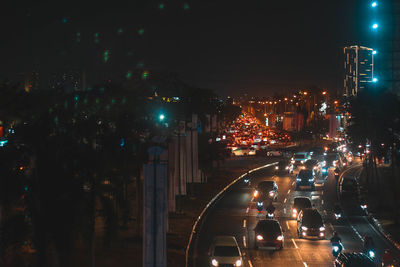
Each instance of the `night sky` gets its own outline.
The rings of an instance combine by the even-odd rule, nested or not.
[[[269,95],[275,91],[290,90],[315,85],[332,90],[340,88],[340,47],[356,43],[368,46],[368,1],[354,0],[321,0],[281,1],[252,0],[244,1],[221,1],[215,0],[177,1],[111,1],[107,3],[90,1],[10,1],[0,8],[0,19],[2,62],[0,66],[0,78],[13,78],[25,71],[38,70],[43,81],[50,73],[70,69],[86,69],[89,84],[103,78],[122,79],[127,71],[139,68],[177,73],[187,83],[199,87],[213,89],[221,95],[235,95],[244,93],[260,95]],[[110,60],[105,63],[102,55],[105,50],[110,50]],[[96,44],[94,33],[100,34]]]

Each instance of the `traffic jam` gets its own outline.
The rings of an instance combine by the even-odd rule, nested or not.
[[[243,226],[245,233],[240,241],[235,235],[227,236],[216,236],[210,247],[209,260],[210,266],[266,266],[266,259],[277,260],[271,253],[284,251],[286,246],[299,251],[309,251],[316,258],[313,248],[317,242],[329,243],[329,246],[321,247],[321,255],[327,255],[332,266],[376,266],[381,264],[382,254],[377,257],[372,238],[367,235],[362,236],[354,229],[359,238],[359,242],[348,241],[349,246],[345,248],[342,241],[345,235],[346,215],[343,207],[350,203],[355,206],[350,207],[361,215],[368,215],[368,208],[361,196],[360,189],[357,179],[346,177],[342,174],[359,165],[363,154],[368,153],[367,149],[361,153],[357,151],[354,156],[345,140],[341,139],[331,140],[322,144],[311,144],[301,148],[294,146],[289,135],[268,129],[251,116],[244,114],[231,126],[229,132],[228,143],[233,155],[237,157],[259,155],[266,157],[273,157],[273,163],[267,175],[257,175],[253,173],[249,173],[241,179],[241,184],[251,192],[251,198],[248,204],[243,221]],[[306,263],[316,259],[309,259],[309,254],[297,254],[305,267],[314,265]],[[360,265],[346,265],[345,262],[357,261]],[[390,264],[382,263],[382,266],[395,266]],[[248,250],[247,254],[242,251]]]

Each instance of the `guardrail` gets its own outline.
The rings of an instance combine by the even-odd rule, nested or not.
[[[216,201],[222,194],[226,192],[226,190],[230,188],[230,187],[241,179],[248,174],[268,167],[273,166],[278,164],[278,162],[273,162],[253,169],[241,175],[230,183],[225,187],[213,198],[209,201],[196,220],[193,226],[188,242],[185,252],[185,266],[188,267],[189,261],[189,252],[193,238],[193,237],[196,232],[197,227],[202,218],[207,211]]]

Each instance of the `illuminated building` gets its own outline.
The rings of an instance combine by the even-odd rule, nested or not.
[[[374,60],[373,49],[371,48],[356,45],[352,46],[344,47],[343,51],[344,55],[344,88],[343,95],[347,97],[354,96],[359,92],[365,89],[367,85],[373,81],[374,75]]]

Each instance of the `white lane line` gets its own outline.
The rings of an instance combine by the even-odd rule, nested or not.
[[[324,204],[324,200],[322,198],[321,203],[323,206]]]
[[[292,186],[296,183],[293,181],[292,184]]]
[[[324,191],[322,191],[321,194],[322,196],[324,193]]]
[[[307,262],[303,262],[304,266],[307,267],[309,266],[305,263]]]
[[[249,213],[249,207],[247,207],[246,212],[247,213]]]
[[[290,194],[291,190],[292,189],[289,189],[287,194]]]
[[[243,222],[243,228],[246,228],[246,219],[244,219]]]
[[[254,267],[253,266],[250,260],[248,260],[248,263],[250,267]]]
[[[358,231],[357,231],[353,225],[350,225],[353,230],[360,239],[363,240],[362,236],[360,235]]]
[[[284,200],[284,203],[288,202],[287,201],[286,197]]]
[[[286,221],[287,228],[290,229],[290,227],[288,221]]]
[[[243,244],[245,248],[247,247],[246,240],[246,236],[243,236]]]
[[[284,209],[284,213],[285,215],[287,211],[285,207]]]
[[[298,247],[296,243],[293,238],[291,239],[296,249],[298,249]]]

